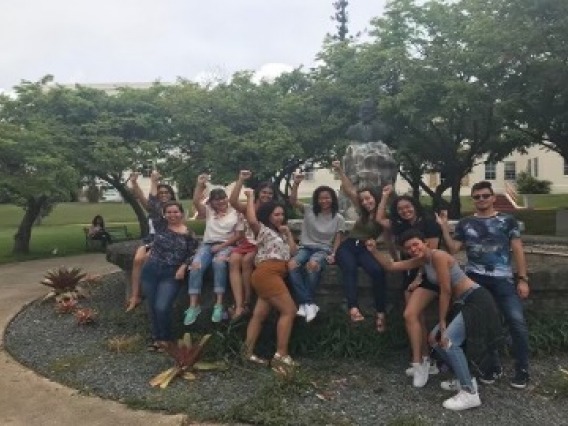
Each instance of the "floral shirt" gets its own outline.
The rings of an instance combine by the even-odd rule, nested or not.
[[[199,242],[194,238],[193,234],[189,229],[186,234],[182,234],[172,231],[166,226],[160,225],[156,230],[152,248],[150,252],[149,257],[163,264],[170,266],[179,266],[182,264],[190,264],[191,259],[195,253]]]
[[[290,248],[286,236],[285,236],[262,224],[260,224],[260,230],[256,239],[258,250],[255,259],[255,264],[258,264],[266,260],[281,260],[288,261],[290,258]]]

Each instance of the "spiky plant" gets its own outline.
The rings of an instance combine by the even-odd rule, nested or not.
[[[46,300],[62,293],[77,292],[77,286],[86,275],[80,268],[70,268],[63,266],[57,269],[48,270],[44,277],[40,282],[42,284],[51,288],[51,291],[45,296],[44,300]]]
[[[139,334],[131,336],[121,335],[112,337],[107,340],[106,345],[108,350],[117,353],[134,352],[137,348],[142,338]]]
[[[96,320],[98,315],[97,311],[91,308],[77,308],[74,313],[76,320],[78,325],[85,325],[94,323]]]
[[[197,377],[192,372],[196,370],[217,370],[226,369],[226,365],[222,362],[214,363],[200,363],[198,362],[202,355],[204,346],[211,336],[210,334],[203,336],[198,344],[192,344],[191,334],[186,333],[182,339],[178,340],[177,344],[166,348],[166,352],[174,358],[175,362],[175,366],[157,375],[150,381],[150,385],[154,387],[158,386],[163,389],[167,387],[174,378],[179,376],[189,380],[193,380]]]

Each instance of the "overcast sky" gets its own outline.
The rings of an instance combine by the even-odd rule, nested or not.
[[[23,79],[36,80],[46,74],[53,74],[58,83],[80,83],[174,81],[179,76],[190,79],[213,74],[229,76],[236,70],[259,70],[264,64],[281,63],[293,66],[312,66],[315,54],[320,50],[325,33],[335,31],[331,16],[334,12],[331,0],[30,0],[1,0],[0,47],[0,89],[8,89]],[[365,30],[371,18],[381,14],[386,0],[349,0],[350,33]]]

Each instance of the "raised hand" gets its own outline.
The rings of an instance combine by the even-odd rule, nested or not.
[[[199,186],[205,187],[209,179],[209,175],[207,174],[200,174],[197,178],[197,182]]]
[[[242,181],[249,179],[252,175],[252,172],[249,170],[241,170],[239,174],[239,180],[243,180]]]
[[[336,172],[340,172],[342,168],[341,165],[341,161],[337,160],[333,160],[331,166],[332,164],[332,169]]]
[[[248,200],[248,198],[252,198],[254,195],[254,191],[252,189],[248,188],[244,190],[244,193],[247,198]]]
[[[138,178],[140,174],[137,172],[134,172],[130,173],[128,180],[133,183],[137,183]]]
[[[445,226],[448,225],[448,217],[447,210],[442,210],[438,213],[436,213],[436,219],[437,223],[441,226]]]
[[[278,229],[280,233],[285,234],[289,234],[291,232],[288,226],[286,225],[281,225]]]
[[[393,190],[393,186],[390,184],[386,185],[385,185],[382,190],[382,196],[387,198],[392,194]]]
[[[156,170],[153,170],[151,173],[150,178],[152,182],[157,183],[158,183],[161,178],[161,177],[160,173]]]
[[[305,176],[303,173],[299,172],[298,173],[294,173],[293,178],[293,183],[298,185],[304,180]]]

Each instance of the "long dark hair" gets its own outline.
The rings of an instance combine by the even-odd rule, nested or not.
[[[283,225],[287,221],[285,208],[283,204],[275,201],[271,201],[262,204],[259,206],[256,213],[258,221],[277,232],[280,232],[276,228],[270,221],[270,216],[274,211],[278,207],[282,208],[284,212],[284,220]]]
[[[361,204],[359,199],[359,211],[362,223],[367,223],[375,217],[377,209],[381,199],[382,194],[377,187],[364,187],[356,191],[358,196],[363,192],[369,192],[375,200],[375,208],[370,212],[365,209]]]
[[[167,190],[170,194],[170,201],[176,201],[177,199],[174,191],[171,185],[163,183],[161,183],[157,185],[157,189],[158,191],[163,188],[163,189]]]
[[[105,223],[103,218],[101,215],[97,215],[93,218],[92,222],[92,226],[101,226],[101,228],[103,228],[105,227]],[[97,222],[100,221],[100,225],[97,225]]]
[[[406,219],[401,218],[398,212],[398,204],[402,201],[406,201],[410,203],[414,208],[417,220],[420,220],[424,218],[425,211],[422,205],[414,198],[408,195],[401,195],[396,197],[395,197],[390,207],[390,217],[391,221],[401,224],[408,221],[404,220]]]
[[[332,217],[335,217],[339,209],[338,197],[335,191],[331,187],[327,186],[318,186],[314,191],[312,197],[312,205],[313,211],[316,216],[321,212],[321,208],[318,202],[319,197],[322,192],[328,192],[330,195],[332,201],[331,208],[332,213]]]
[[[276,196],[276,192],[273,185],[270,181],[264,181],[257,184],[254,190],[254,197],[255,201],[259,199],[260,193],[262,190],[267,188],[271,190],[273,194],[273,200]]]

